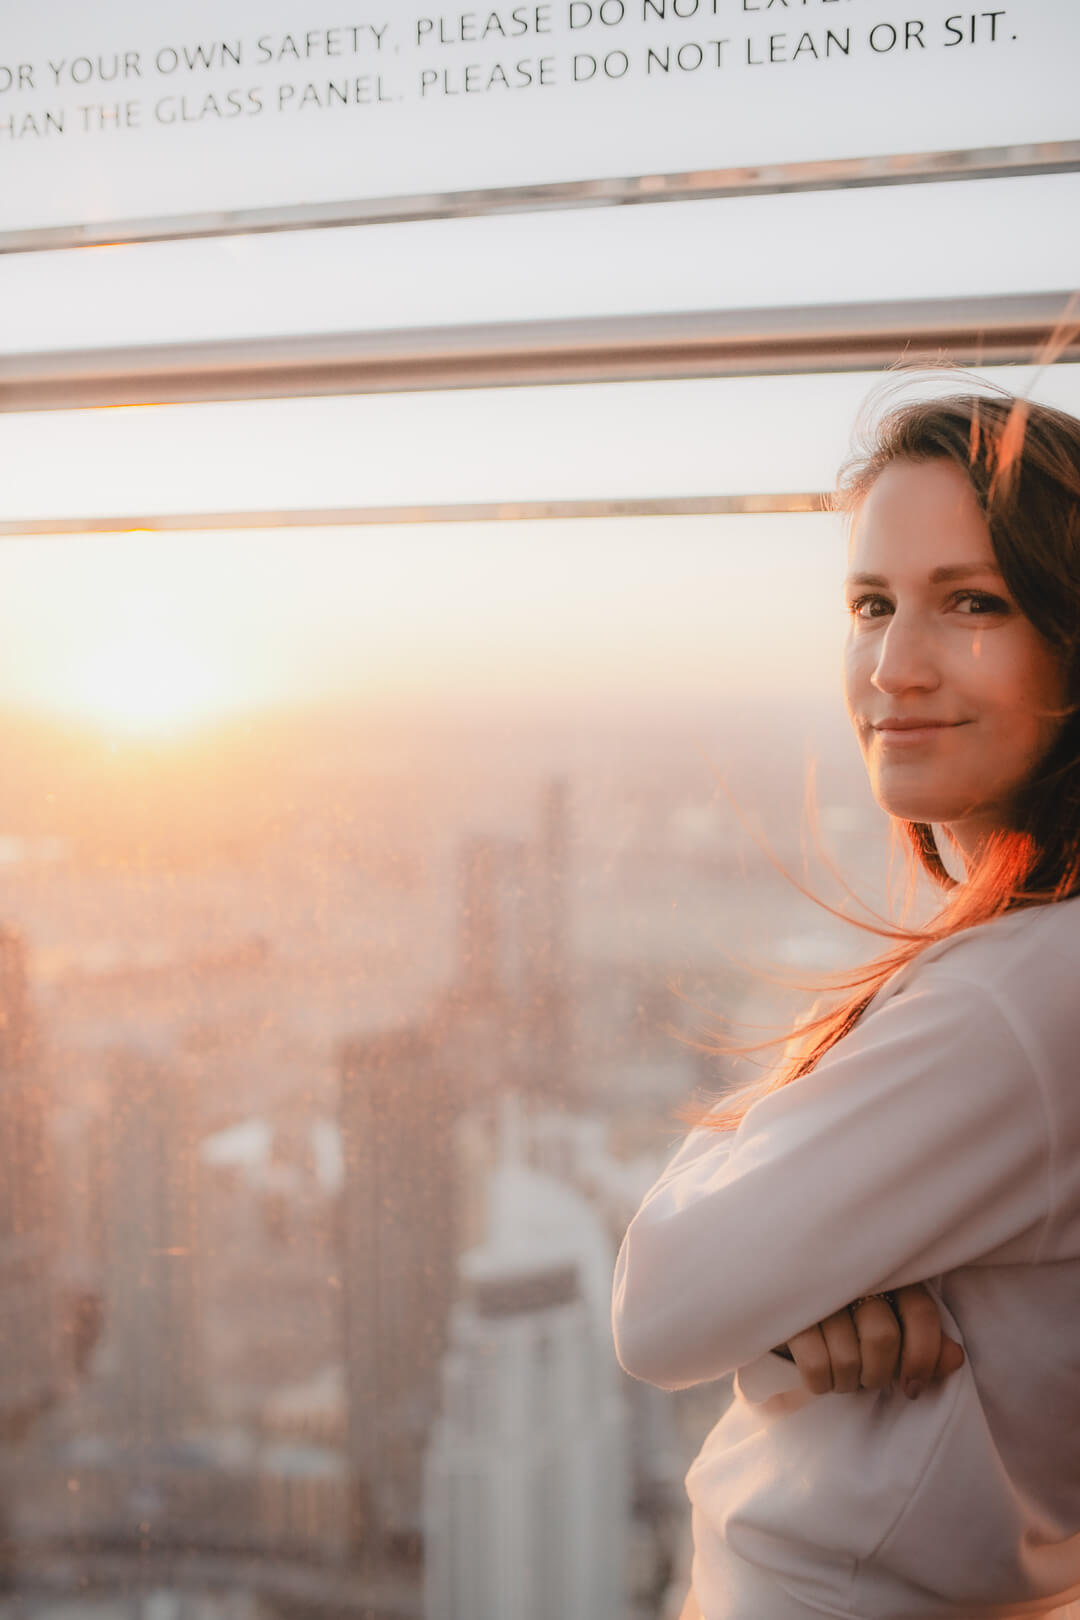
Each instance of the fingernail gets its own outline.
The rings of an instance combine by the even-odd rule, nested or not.
[[[925,1384],[920,1380],[914,1379],[905,1382],[903,1387],[906,1397],[911,1400],[916,1400],[923,1391]]]

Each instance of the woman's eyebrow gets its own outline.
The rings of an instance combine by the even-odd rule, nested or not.
[[[934,569],[928,577],[931,584],[950,582],[983,574],[987,574],[1002,578],[1001,571],[993,561],[965,564],[944,565]],[[845,580],[845,586],[861,586],[888,587],[888,580],[882,576],[866,573],[854,573]]]

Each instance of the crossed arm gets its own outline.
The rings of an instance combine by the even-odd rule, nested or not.
[[[993,1255],[1013,1263],[1034,1258],[1045,1235],[1050,1209],[1050,1136],[1044,1101],[1029,1053],[996,995],[959,978],[937,972],[873,1014],[803,1078],[756,1101],[736,1133],[693,1131],[645,1199],[625,1234],[615,1268],[612,1318],[617,1356],[627,1372],[665,1389],[678,1389],[741,1369],[786,1342],[806,1386],[817,1392],[925,1382],[962,1364],[960,1346],[943,1341],[936,1305],[921,1282]],[[899,1322],[880,1300],[844,1305],[879,1289],[896,1293]]]

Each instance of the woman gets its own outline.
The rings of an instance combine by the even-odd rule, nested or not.
[[[641,1206],[622,1242],[614,1280],[613,1323],[618,1356],[628,1373],[670,1390],[735,1373],[735,1398],[687,1474],[695,1552],[687,1613],[713,1620],[923,1620],[1063,1614],[1080,1592],[1080,423],[1063,413],[1000,396],[964,395],[896,407],[840,483],[851,526],[845,695],[876,798],[943,893],[942,909],[924,930],[886,929],[892,948],[845,982],[848,999],[805,1025],[795,1057],[767,1082],[700,1120]],[[965,873],[957,883],[938,852],[940,835]]]

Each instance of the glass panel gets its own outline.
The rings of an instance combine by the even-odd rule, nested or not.
[[[0,415],[0,453],[4,461],[0,520],[228,511],[399,506],[585,499],[618,499],[827,490],[847,449],[851,424],[869,391],[886,381],[879,372],[475,390]],[[1050,403],[1080,411],[1080,364],[1049,368],[991,368],[981,374]],[[953,390],[957,382],[946,373],[940,386]]]
[[[867,937],[821,913],[778,873],[727,800],[797,875],[805,761],[817,758],[821,834],[861,893],[880,901],[884,843],[837,693],[843,534],[836,518],[799,516],[10,541],[0,549],[5,761],[0,803],[4,1136],[0,1150],[5,1542],[11,1616],[137,1607],[144,1616],[341,1613],[471,1620],[654,1616],[686,1530],[681,1476],[727,1386],[668,1397],[620,1374],[610,1345],[609,1295],[616,1240],[681,1130],[672,1112],[698,1085],[723,1086],[730,1069],[691,1044],[717,1016],[775,1021],[797,1006],[752,964],[814,972],[867,951]],[[811,879],[833,899],[839,888],[819,864]]]
[[[271,337],[284,335],[691,311],[985,296],[1070,289],[1076,278],[1080,175],[1064,174],[565,211],[24,254],[0,257],[0,347],[15,352]]]

